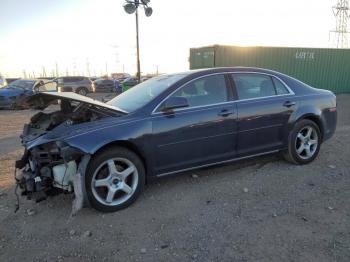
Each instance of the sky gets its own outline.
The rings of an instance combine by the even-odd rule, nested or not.
[[[189,66],[189,48],[217,44],[251,46],[330,47],[329,38],[329,30],[335,29],[335,20],[331,7],[336,4],[336,0],[190,0],[151,0],[150,5],[153,9],[153,15],[147,18],[141,8],[139,11],[140,33],[141,70],[144,74],[157,72],[166,73],[188,70]],[[136,74],[136,48],[135,15],[126,14],[123,8],[124,0],[0,0],[0,73],[8,77],[23,77],[23,73],[39,76],[45,72],[49,77],[56,69],[56,64],[60,75],[98,75],[115,72],[125,72]]]

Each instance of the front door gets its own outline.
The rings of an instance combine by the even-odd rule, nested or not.
[[[170,96],[179,97],[183,97],[187,99],[189,106],[185,108],[175,109],[170,113],[162,113],[162,104],[152,118],[154,155],[153,157],[156,169],[156,174],[162,174],[176,171],[197,166],[204,165],[233,158],[236,154],[235,150],[237,125],[236,123],[237,113],[235,102],[231,102],[231,97],[225,75],[221,74],[203,77],[192,81],[180,88]]]

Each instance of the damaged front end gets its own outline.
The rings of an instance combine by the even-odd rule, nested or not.
[[[16,181],[22,191],[22,195],[26,195],[28,199],[32,199],[37,202],[41,201],[46,199],[48,195],[54,195],[61,192],[74,192],[74,178],[78,172],[78,166],[82,158],[87,154],[76,148],[71,147],[63,142],[57,141],[37,146],[29,150],[25,150],[24,154],[20,160],[16,161],[16,168],[22,171],[16,178]]]
[[[125,113],[104,106],[101,102],[90,99],[83,98],[83,102],[79,100],[79,96],[75,94],[71,94],[74,99],[68,97],[64,94],[65,97],[53,94],[39,94],[27,101],[32,107],[44,109],[53,104],[53,109],[48,110],[48,112],[39,112],[32,117],[30,123],[24,125],[23,133],[21,136],[22,144],[25,148],[24,154],[20,159],[16,161],[16,170],[22,171],[16,175],[16,183],[24,195],[38,203],[51,195],[56,195],[62,193],[75,193],[75,203],[73,206],[73,213],[81,208],[85,199],[84,194],[83,177],[88,163],[90,159],[90,154],[83,150],[75,147],[71,145],[66,141],[67,137],[73,136],[85,131],[93,126],[90,123],[112,117],[120,116]],[[55,104],[58,99],[59,102]]]

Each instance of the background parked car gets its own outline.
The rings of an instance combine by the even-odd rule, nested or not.
[[[110,79],[98,79],[94,81],[95,91],[96,92],[116,92],[116,90],[115,81]]]
[[[9,84],[14,81],[17,80],[21,79],[19,78],[6,78],[7,85],[8,84]]]
[[[6,79],[1,75],[0,76],[0,88],[7,85]]]
[[[138,84],[138,79],[135,77],[130,77],[121,82],[122,90],[122,92],[124,92],[130,88]]]
[[[46,91],[56,91],[56,85],[43,85],[48,80],[36,79],[20,79],[12,82],[6,86],[0,88],[0,108],[7,109],[20,109],[24,108],[22,101],[25,98],[37,92]]]
[[[58,92],[73,92],[77,93],[81,95],[86,95],[90,92],[94,92],[94,85],[92,81],[87,77],[79,76],[69,76],[65,77],[61,77],[54,79],[57,83],[58,87]]]

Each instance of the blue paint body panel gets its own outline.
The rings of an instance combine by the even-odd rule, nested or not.
[[[330,138],[336,129],[336,96],[329,91],[312,88],[286,75],[273,71],[255,68],[216,68],[193,71],[177,82],[173,84],[157,97],[137,111],[117,117],[109,117],[96,121],[68,126],[62,124],[46,134],[26,144],[27,149],[52,141],[60,140],[89,154],[93,155],[106,146],[120,143],[134,147],[145,163],[148,177],[172,173],[187,169],[273,151],[286,149],[289,133],[297,121],[306,117],[312,117],[319,120],[320,128],[323,133],[323,140]],[[227,80],[227,88],[230,93],[230,100],[224,103],[200,107],[188,108],[168,113],[153,111],[163,100],[184,84],[194,79],[213,74],[223,74]],[[289,87],[292,93],[287,95],[247,100],[238,100],[236,89],[231,75],[238,72],[266,74],[281,80]],[[290,108],[283,105],[287,102],[294,103]],[[223,115],[222,112],[229,112],[229,115]]]

